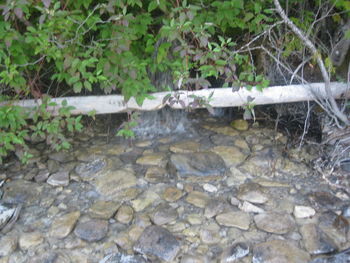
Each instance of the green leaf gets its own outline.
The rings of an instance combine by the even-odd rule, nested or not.
[[[83,86],[81,82],[76,82],[73,86],[73,90],[76,94],[77,93],[81,92]]]
[[[86,81],[84,81],[84,86],[87,90],[92,91],[92,87],[90,82]]]

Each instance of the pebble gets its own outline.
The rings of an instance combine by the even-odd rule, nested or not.
[[[220,258],[220,263],[228,263],[237,262],[239,259],[244,257],[248,255],[250,251],[250,247],[245,243],[236,243],[224,249]]]
[[[191,191],[186,198],[186,201],[191,204],[197,207],[201,208],[205,208],[205,207],[210,199],[209,196],[202,192],[196,191]]]
[[[30,233],[23,233],[19,238],[19,245],[20,249],[25,250],[35,247],[41,244],[44,240],[43,235],[39,232],[32,232]]]
[[[244,230],[248,230],[250,226],[250,218],[249,214],[244,212],[238,211],[234,212],[229,212],[220,214],[216,216],[216,221],[221,225],[229,227],[235,227]]]
[[[71,232],[80,216],[80,211],[74,211],[61,216],[54,219],[49,232],[50,236],[62,239],[68,236]]]
[[[106,201],[98,200],[100,201],[96,201],[91,207],[90,206],[89,213],[92,218],[103,219],[111,219],[118,209],[120,205],[119,203],[112,201]]]
[[[166,188],[163,194],[163,197],[166,201],[171,202],[175,202],[180,199],[183,195],[182,189],[177,188],[173,187],[170,187]]]
[[[245,212],[250,213],[264,213],[265,211],[265,210],[246,201],[242,202],[244,203],[239,204],[239,209]]]
[[[269,213],[265,213],[259,214],[254,216],[254,221],[258,229],[271,233],[279,234],[283,234],[287,233],[295,228],[295,223],[292,217],[288,214],[284,214],[272,212]]]
[[[3,235],[0,239],[0,258],[3,257],[8,256],[13,252],[16,250],[18,243],[18,238],[17,234],[11,232],[6,235]]]
[[[116,213],[115,219],[119,222],[123,223],[124,224],[128,224],[132,221],[134,213],[134,212],[131,206],[126,205],[122,205],[118,210],[117,215]]]
[[[47,182],[49,185],[56,186],[68,186],[69,184],[69,172],[65,171],[60,171],[62,172],[58,172],[51,175],[49,177],[47,180]]]
[[[313,216],[317,213],[316,212],[312,207],[306,206],[296,206],[294,207],[294,211],[293,213],[296,218],[308,218]]]
[[[203,189],[206,191],[210,193],[216,193],[218,191],[217,187],[211,184],[206,183],[206,184],[203,185]]]

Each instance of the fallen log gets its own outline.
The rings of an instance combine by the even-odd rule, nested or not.
[[[51,100],[61,106],[62,101],[66,100],[68,105],[75,107],[71,114],[87,114],[93,110],[96,114],[117,113],[129,110],[151,111],[161,109],[167,105],[175,109],[181,109],[185,107],[189,107],[195,98],[207,98],[212,94],[209,104],[213,107],[232,107],[243,106],[249,102],[254,98],[253,105],[274,104],[314,100],[316,93],[318,98],[326,98],[326,93],[324,89],[324,83],[314,83],[307,85],[274,86],[265,88],[262,92],[253,87],[250,91],[245,88],[239,88],[236,92],[231,88],[223,88],[207,89],[195,91],[185,91],[163,92],[150,94],[154,99],[146,99],[140,107],[132,97],[127,103],[122,95],[85,96],[54,98]],[[347,83],[332,82],[330,87],[332,95],[337,99],[342,98],[349,98],[350,92]],[[32,108],[41,104],[43,102],[40,100],[22,100],[10,103],[27,108]],[[168,101],[163,100],[168,94],[177,97],[178,101],[172,104]],[[57,114],[59,106],[47,109],[53,112],[53,114]],[[0,105],[5,105],[11,102],[2,102]],[[204,105],[200,105],[196,108],[204,107]]]

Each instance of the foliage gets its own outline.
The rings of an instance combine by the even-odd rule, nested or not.
[[[25,112],[22,107],[11,105],[5,105],[0,107],[0,163],[2,163],[4,157],[6,157],[10,152],[20,148],[24,150],[24,153],[20,160],[25,163],[32,156],[28,151],[27,141],[40,141],[45,140],[47,144],[51,146],[51,148],[57,151],[64,149],[68,149],[70,145],[65,135],[65,130],[71,133],[83,130],[82,128],[81,120],[82,116],[74,117],[71,116],[71,111],[75,108],[67,105],[66,100],[62,101],[61,105],[51,101],[49,97],[44,97],[41,105],[35,108],[30,112]],[[53,116],[50,109],[57,108],[59,107],[59,116]],[[28,121],[29,113],[31,116],[32,120]]]

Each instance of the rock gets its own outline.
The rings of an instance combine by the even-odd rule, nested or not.
[[[198,214],[191,214],[187,215],[187,221],[192,225],[198,225],[202,224],[202,215]]]
[[[18,237],[16,234],[12,233],[8,233],[7,235],[3,235],[0,239],[0,258],[2,257],[9,256],[10,254],[16,250],[18,243]]]
[[[133,171],[130,169],[120,169],[113,171],[109,171],[105,173],[100,175],[92,182],[96,187],[97,191],[101,194],[107,197],[112,199],[113,198],[122,190],[136,186],[137,181]]]
[[[220,228],[217,224],[213,223],[202,228],[201,229],[199,233],[200,238],[202,243],[210,245],[216,244],[220,242],[221,238],[219,232],[220,232]]]
[[[173,261],[180,250],[180,244],[178,240],[167,230],[159,226],[148,226],[143,232],[141,236],[134,246],[134,251],[146,255],[155,256],[159,258],[168,262]]]
[[[182,258],[180,263],[208,263],[210,262],[208,258],[204,256],[198,255],[184,255]]]
[[[224,161],[227,167],[235,166],[241,163],[245,160],[247,156],[243,153],[241,151],[239,148],[230,146],[217,146],[215,147],[214,147],[210,150],[212,151],[220,156]]]
[[[246,201],[245,201],[241,204],[238,205],[239,209],[247,213],[264,213],[265,211],[265,210]]]
[[[170,158],[170,162],[169,166],[171,171],[181,177],[192,176],[219,176],[223,175],[226,169],[225,164],[221,157],[214,153],[206,152],[195,152],[197,153],[185,154],[172,154]]]
[[[306,224],[302,226],[301,226],[300,230],[301,236],[302,234],[304,244],[306,249],[310,254],[315,255],[330,253],[334,252],[337,248],[337,247],[331,239],[321,230],[314,224]]]
[[[48,251],[50,252],[46,252],[41,255],[36,256],[31,258],[29,262],[28,260],[28,263],[54,263],[59,262],[66,263],[66,261],[59,261],[59,255],[57,252],[53,251]]]
[[[288,214],[283,214],[271,212],[272,213],[264,213],[254,216],[254,220],[257,227],[257,228],[270,233],[280,234],[284,234],[289,232],[295,228],[295,223],[292,217]]]
[[[151,167],[147,169],[145,176],[145,180],[151,183],[165,183],[169,181],[169,178],[168,173],[164,168],[154,166],[156,167]]]
[[[312,207],[306,206],[296,206],[294,207],[294,211],[293,213],[296,218],[308,218],[314,216],[316,212]]]
[[[86,180],[87,181],[91,180],[100,172],[105,168],[107,167],[107,160],[103,158],[98,156],[86,163],[82,163],[76,166],[75,171],[79,176],[82,180]]]
[[[200,144],[194,141],[185,141],[181,142],[171,145],[169,150],[174,153],[190,153],[198,151],[200,147]]]
[[[237,212],[229,212],[217,215],[216,217],[216,221],[221,225],[229,227],[235,227],[244,230],[248,230],[250,225],[250,218],[249,214],[239,211],[235,211]]]
[[[48,171],[52,174],[58,172],[60,168],[60,166],[59,162],[52,160],[48,160],[47,163],[47,167]]]
[[[253,250],[253,263],[269,263],[267,262],[276,263],[308,263],[310,259],[309,254],[291,244],[287,241],[281,240],[274,240],[262,243],[255,246]]]
[[[318,192],[313,192],[308,195],[309,202],[310,201],[313,205],[314,207],[319,208],[324,208],[332,210],[333,209],[338,209],[341,207],[342,203],[342,202],[340,199],[328,192],[316,191]]]
[[[17,220],[19,216],[22,206],[21,204],[19,205],[5,203],[1,204],[0,202],[0,230],[2,233],[6,233],[10,231]]]
[[[225,200],[215,199],[210,199],[205,208],[204,215],[207,218],[211,218],[217,215],[218,214],[230,209],[229,206],[229,205]]]
[[[40,183],[45,182],[48,178],[50,174],[50,172],[48,170],[44,169],[45,170],[40,170],[36,176],[34,178],[35,182]]]
[[[59,217],[55,219],[52,223],[50,231],[50,236],[61,239],[64,238],[70,234],[80,216],[80,211],[74,211]]]
[[[33,232],[29,233],[23,233],[19,238],[19,245],[20,249],[25,250],[35,247],[41,244],[44,240],[44,239],[41,233],[37,232]]]
[[[47,183],[52,186],[68,186],[69,184],[69,180],[70,180],[69,176],[69,172],[65,171],[60,171],[58,172],[53,174],[49,176],[48,180],[47,178]]]
[[[136,160],[136,163],[142,165],[150,165],[154,166],[165,167],[167,162],[166,159],[166,155],[165,157],[164,153],[155,153],[151,154],[146,154],[142,156]]]
[[[128,224],[132,221],[134,212],[131,206],[126,205],[122,205],[118,210],[118,211],[115,217],[116,220],[124,224]]]
[[[55,152],[51,153],[48,155],[49,159],[54,160],[58,162],[62,163],[70,161],[74,160],[73,159],[71,154],[70,154],[66,151],[58,151],[60,152]]]
[[[346,242],[347,238],[347,234],[349,230],[349,223],[346,218],[340,215],[338,215],[332,211],[328,211],[321,214],[318,219],[318,225],[321,230],[325,233],[326,233],[329,238],[336,244],[338,248],[341,248],[344,243]]]
[[[251,203],[259,204],[263,204],[267,202],[268,198],[267,194],[265,194],[264,190],[259,184],[253,183],[247,183],[240,186],[237,194],[237,198],[241,200],[250,202]]]
[[[240,119],[232,121],[230,125],[237,130],[241,131],[245,131],[248,130],[249,126],[248,122],[245,120]]]
[[[218,191],[217,187],[211,184],[206,183],[206,184],[203,185],[203,189],[206,191],[210,193],[216,193]]]
[[[176,220],[178,216],[177,210],[167,204],[160,204],[162,205],[158,205],[152,215],[151,218],[154,224],[158,225],[162,225],[167,224]]]
[[[131,202],[133,209],[137,212],[139,212],[143,210],[155,202],[155,201],[160,199],[160,197],[154,192],[150,190],[149,190],[144,193],[143,193],[141,197],[132,201]]]
[[[183,196],[183,192],[179,189],[174,187],[170,187],[166,188],[163,194],[163,198],[167,201],[170,202],[174,202],[178,200]]]
[[[239,259],[244,257],[248,255],[250,250],[249,246],[245,243],[237,243],[233,245],[230,245],[232,246],[226,248],[223,252],[220,259],[220,263],[228,263],[237,262]]]
[[[83,240],[90,242],[95,242],[101,240],[107,235],[108,229],[108,222],[104,220],[97,219],[93,219],[86,222],[79,222],[75,228],[74,232],[76,236]]]
[[[31,182],[24,180],[13,180],[15,181],[10,181],[6,183],[3,187],[4,191],[4,195],[2,199],[3,204],[4,203],[17,204],[21,203],[33,205],[37,203],[41,200],[40,196],[42,189],[39,185],[39,184]]]
[[[235,136],[239,135],[239,131],[234,129],[231,129],[233,128],[228,126],[212,125],[203,125],[202,127],[208,130],[214,131],[214,132],[225,135],[230,136]]]
[[[100,259],[99,263],[147,263],[147,261],[141,257],[136,255],[127,255],[120,253],[113,253],[106,256],[101,260]]]
[[[121,204],[111,201],[106,201],[98,200],[100,201],[96,201],[91,207],[90,206],[89,213],[92,218],[103,219],[108,219],[112,218],[115,213],[118,209],[120,205]]]
[[[349,262],[350,254],[350,248],[347,249],[342,251],[334,255],[330,256],[320,257],[315,259],[308,263],[347,263]]]
[[[191,204],[200,208],[205,208],[205,207],[210,199],[209,196],[202,192],[196,191],[191,191],[186,198],[186,201]]]

